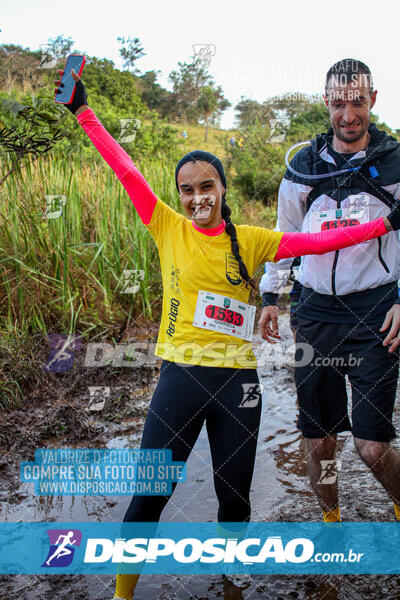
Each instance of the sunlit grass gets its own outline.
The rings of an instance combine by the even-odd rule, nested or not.
[[[133,315],[153,318],[154,299],[160,296],[160,278],[157,252],[153,241],[141,222],[131,201],[112,171],[102,161],[84,164],[76,156],[67,161],[50,157],[43,158],[26,169],[22,177],[10,177],[0,189],[0,217],[3,226],[0,231],[0,288],[1,318],[12,323],[16,321],[32,331],[74,333],[78,320],[82,334],[111,328]],[[174,180],[174,165],[157,162],[138,165],[158,197],[181,212],[181,207]],[[227,198],[232,208],[235,221],[260,225],[266,216],[259,205],[243,208],[234,190],[229,190]],[[140,282],[140,290],[136,295],[123,294],[124,270],[144,270],[144,280]],[[66,203],[59,218],[46,218],[46,196],[66,196]]]
[[[152,296],[159,297],[160,278],[155,267],[158,259],[154,242],[141,222],[131,201],[122,186],[113,173],[104,163],[82,164],[78,157],[65,161],[48,157],[34,163],[22,178],[10,177],[0,190],[0,215],[2,226],[0,236],[0,293],[2,329],[17,321],[25,330],[46,332],[74,332],[79,321],[81,334],[111,329],[133,314],[150,318],[154,315]],[[176,208],[180,205],[173,178],[173,170],[160,163],[148,164],[141,169],[157,195]],[[145,276],[136,295],[122,294],[124,270],[144,270]],[[60,217],[54,219],[45,217],[47,195],[65,195],[67,200]]]
[[[229,130],[215,129],[209,126],[207,143],[204,140],[205,132],[205,128],[199,125],[188,125],[181,124],[173,126],[178,130],[176,134],[177,141],[182,151],[182,156],[189,151],[197,149],[208,151],[216,155],[224,162],[226,158],[226,154],[225,140],[228,140],[235,135],[237,139],[239,134],[237,130]],[[182,137],[183,131],[187,131],[187,138]]]

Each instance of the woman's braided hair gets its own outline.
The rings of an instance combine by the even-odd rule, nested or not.
[[[256,287],[254,281],[249,275],[247,268],[243,261],[239,251],[239,246],[237,238],[236,229],[230,218],[231,210],[229,206],[225,200],[225,194],[224,192],[222,199],[221,211],[222,217],[226,223],[225,230],[230,237],[231,241],[231,246],[232,252],[239,265],[239,272],[244,282],[246,287],[250,286],[256,291]]]
[[[221,215],[225,222],[225,231],[230,236],[232,253],[238,263],[240,276],[244,282],[246,287],[251,286],[256,291],[256,286],[253,279],[250,276],[240,254],[236,229],[230,218],[231,214],[231,210],[225,199],[226,192],[222,196]],[[222,163],[216,156],[208,152],[199,150],[195,150],[185,155],[179,162],[176,168],[175,175],[176,186],[179,192],[177,180],[177,175],[180,169],[186,162],[199,160],[208,162],[213,165],[219,174],[222,182],[226,190],[226,180]]]

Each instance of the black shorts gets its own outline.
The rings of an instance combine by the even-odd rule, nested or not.
[[[296,340],[295,377],[299,406],[298,427],[306,438],[318,438],[344,431],[351,431],[355,437],[367,440],[387,442],[396,437],[392,421],[398,375],[399,361],[398,350],[390,354],[387,346],[382,346],[382,342],[389,331],[379,332],[383,319],[373,323],[332,323],[311,321],[298,317],[298,326]],[[352,391],[351,424],[348,416],[346,384],[345,377],[347,373]],[[308,345],[302,348],[301,344],[311,344],[311,349]]]

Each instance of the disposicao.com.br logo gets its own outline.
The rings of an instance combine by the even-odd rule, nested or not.
[[[384,522],[372,523],[266,522],[232,523],[198,522],[166,522],[153,523],[133,522],[6,522],[0,523],[0,547],[8,549],[0,555],[0,572],[4,574],[66,573],[97,574],[115,574],[122,565],[125,572],[135,573],[216,574],[225,572],[229,563],[237,573],[272,574],[340,573],[345,574],[400,574],[399,550],[400,544],[400,529],[397,523]]]
[[[87,540],[84,563],[103,563],[109,561],[119,563],[155,563],[158,559],[168,557],[175,562],[183,564],[196,563],[232,563],[237,560],[245,564],[265,563],[269,558],[278,563],[304,563],[311,559],[314,553],[314,543],[308,538],[295,538],[289,541],[284,545],[280,536],[270,536],[264,542],[259,538],[247,538],[242,540],[221,538],[211,538],[203,540],[196,538],[184,538],[177,541],[169,538],[145,538],[119,539],[115,540],[91,538]]]

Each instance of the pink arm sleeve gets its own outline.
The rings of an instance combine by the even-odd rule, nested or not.
[[[379,237],[388,233],[383,218],[379,218],[367,223],[348,227],[343,227],[326,231],[314,233],[284,233],[282,237],[274,260],[277,261],[281,259],[313,254],[319,255],[327,252],[341,249],[375,238]]]
[[[78,121],[94,144],[98,151],[113,170],[123,185],[131,199],[142,221],[145,225],[149,224],[157,201],[157,198],[149,185],[141,173],[135,166],[132,160],[126,152],[107,131],[98,119],[92,109],[89,108],[77,116]]]

